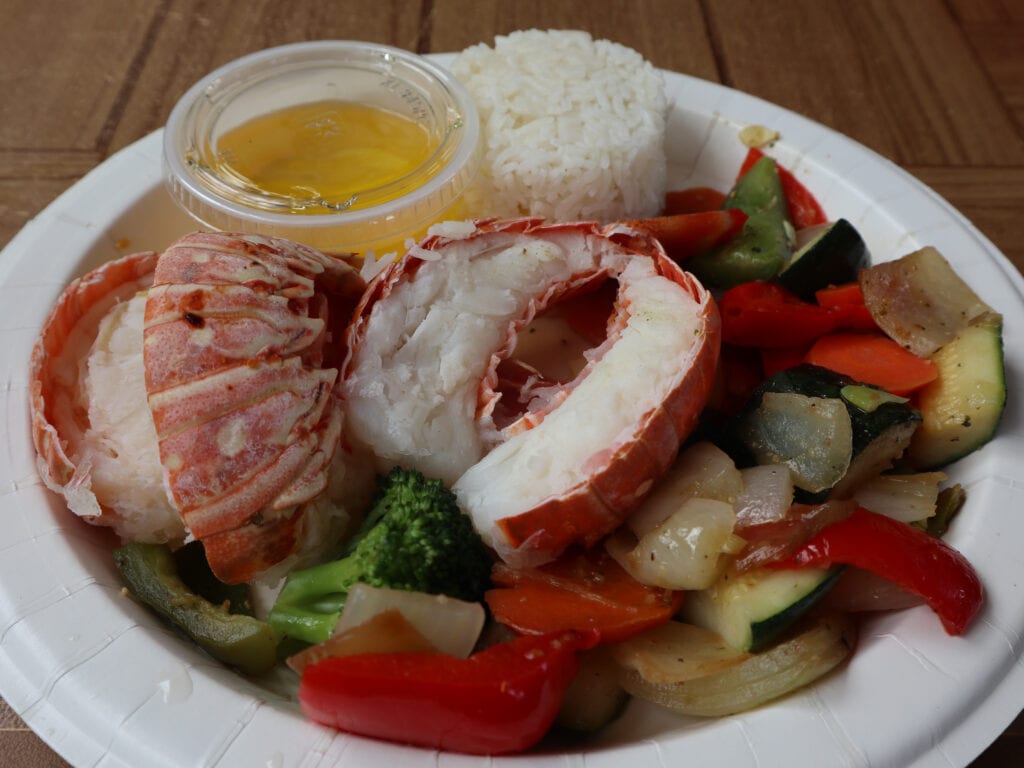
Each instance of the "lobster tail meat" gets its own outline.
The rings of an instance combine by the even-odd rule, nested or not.
[[[112,527],[124,539],[140,537],[162,542],[181,540],[185,534],[181,520],[166,498],[153,430],[147,407],[141,355],[143,295],[152,281],[158,254],[146,251],[110,261],[66,286],[51,311],[33,348],[30,367],[32,432],[40,477],[48,488],[63,496],[70,510],[92,524]],[[108,404],[91,393],[109,387],[112,382],[117,388],[118,404]],[[130,495],[118,492],[128,485],[134,490]],[[133,457],[131,463],[119,459],[124,456]]]
[[[363,486],[340,447],[344,422],[336,387],[344,340],[344,329],[365,286],[357,272],[342,259],[281,239],[220,233],[192,233],[173,244],[162,254],[139,254],[108,263],[67,287],[51,314],[32,356],[33,429],[43,482],[65,496],[71,509],[91,522],[113,526],[123,540],[181,543],[189,535],[203,541],[210,565],[219,578],[230,583],[249,582],[276,565],[333,544],[347,521],[341,477]]]
[[[147,301],[144,340],[147,389],[168,492],[192,534],[201,540],[230,533],[222,547],[208,546],[207,557],[214,572],[225,582],[249,581],[282,551],[292,552],[299,546],[306,506],[326,489],[328,469],[341,441],[341,413],[335,392],[337,369],[321,368],[328,330],[328,299],[316,288],[325,273],[335,290],[334,303],[354,306],[363,284],[350,265],[295,242],[257,236],[196,234],[177,241],[160,258]],[[247,543],[249,561],[235,556],[241,538]],[[228,561],[218,560],[217,551],[224,551]]]
[[[617,527],[670,465],[680,445],[695,425],[709,395],[719,351],[719,318],[711,294],[667,257],[655,239],[621,225],[601,228],[593,224],[548,224],[536,219],[479,222],[470,232],[435,233],[378,276],[365,295],[349,330],[349,353],[342,380],[350,432],[388,464],[404,464],[448,480],[484,539],[512,566],[525,566],[550,561],[574,541],[590,545]],[[615,279],[619,288],[605,341],[588,353],[588,363],[573,381],[540,397],[519,419],[500,427],[495,422],[499,363],[513,353],[519,332],[548,306],[603,278]]]

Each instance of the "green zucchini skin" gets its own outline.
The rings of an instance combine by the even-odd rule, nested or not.
[[[841,399],[850,415],[852,435],[852,460],[846,475],[835,487],[816,493],[796,489],[796,500],[803,503],[817,503],[833,495],[839,496],[858,482],[888,467],[892,461],[903,453],[921,422],[921,414],[906,402],[894,401],[883,402],[870,410],[862,409],[842,396],[843,389],[848,386],[869,387],[861,383],[819,366],[804,364],[776,373],[760,385],[737,417],[723,448],[732,455],[738,466],[748,466],[754,463],[753,455],[743,437],[744,431],[739,425],[757,408],[765,392],[792,392],[812,397]]]
[[[842,396],[842,388],[853,385],[871,387],[827,369],[809,364],[803,364],[779,372],[765,381],[752,396],[752,402],[758,402],[765,392],[793,392],[813,397],[842,399],[849,412],[853,431],[853,451],[855,456],[861,452],[883,431],[896,423],[920,422],[920,415],[907,403],[891,401],[882,403],[869,412],[851,403]]]
[[[908,462],[917,469],[939,469],[978,449],[992,438],[1000,422],[1005,408],[1007,395],[1001,318],[997,315],[990,315],[963,330],[958,336],[938,350],[931,358],[939,368],[938,378],[923,389],[918,397],[923,423],[915,434],[908,451]]]
[[[819,237],[796,252],[786,267],[781,271],[776,279],[779,284],[806,301],[814,301],[815,292],[831,285],[843,285],[857,280],[860,270],[869,267],[871,263],[870,255],[864,240],[854,226],[845,219],[839,219],[830,224]]]
[[[758,569],[741,574],[729,571],[711,588],[688,594],[680,615],[680,619],[718,633],[726,643],[740,651],[757,653],[771,644],[832,589],[843,571],[842,565],[828,569],[811,568],[776,570]]]
[[[709,287],[722,289],[753,280],[769,280],[775,277],[789,261],[792,255],[794,229],[790,221],[776,163],[772,158],[765,156],[758,160],[736,183],[723,204],[723,209],[738,208],[749,216],[741,233],[729,243],[715,251],[699,255],[687,262],[687,268]]]

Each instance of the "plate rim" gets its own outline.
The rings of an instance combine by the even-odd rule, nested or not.
[[[72,208],[102,181],[137,165],[146,171],[130,184],[125,185],[109,212],[111,221],[131,208],[141,195],[148,194],[162,184],[159,161],[162,129],[158,129],[112,155],[67,189],[19,231],[0,253],[0,287],[5,283],[9,270],[39,242],[48,238],[47,227],[57,223],[74,227],[89,223],[80,221]],[[793,124],[818,133],[826,131],[830,140],[868,157],[945,211],[958,227],[964,230],[1004,274],[1024,302],[1024,277],[979,229],[938,193],[882,155],[827,126],[755,96],[683,73],[659,70],[667,80],[684,83],[685,89],[709,93],[714,101],[724,100],[745,105],[741,112],[766,110],[784,116]],[[958,726],[933,742],[933,750],[918,756],[911,765],[920,766],[932,765],[934,751],[946,749],[965,757],[964,765],[979,754],[1014,718],[1024,705],[1024,669],[1019,652],[1011,669],[981,702],[976,702]],[[44,695],[28,707],[13,708],[37,734],[70,763],[82,757],[110,766],[131,765],[112,749],[116,744],[103,745],[77,723],[75,718]],[[18,664],[10,656],[5,640],[12,625],[0,620],[0,691],[11,704],[8,692],[16,699],[24,698],[15,690],[22,684],[31,688],[32,682],[22,680]],[[395,747],[395,753],[407,756],[429,752]],[[455,54],[435,54],[431,57],[446,64]],[[943,754],[934,764],[948,765],[949,754]],[[342,734],[346,743],[359,739]],[[337,737],[328,740],[337,749]],[[94,238],[102,236],[102,232],[93,231]],[[0,609],[0,619],[7,619]],[[4,585],[0,583],[0,599]],[[251,716],[258,717],[258,708]]]

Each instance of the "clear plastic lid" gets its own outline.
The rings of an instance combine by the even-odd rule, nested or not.
[[[193,86],[180,100],[169,117],[164,136],[164,165],[167,185],[173,198],[206,229],[260,233],[297,240],[325,250],[380,253],[401,248],[406,237],[420,237],[430,224],[443,219],[462,219],[471,214],[462,203],[479,170],[481,146],[479,120],[470,95],[447,71],[425,58],[388,46],[352,41],[318,41],[276,47],[245,56],[214,71]],[[364,189],[355,189],[346,204],[270,192],[229,171],[218,159],[218,141],[228,132],[253,119],[291,107],[320,102],[350,102],[382,108],[416,122],[432,137],[435,150],[411,172]],[[323,212],[310,213],[310,206],[324,205]],[[358,200],[383,201],[362,205],[350,205]]]

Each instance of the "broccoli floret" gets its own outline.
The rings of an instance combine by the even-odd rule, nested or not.
[[[329,637],[339,617],[349,590],[355,583],[445,595],[471,601],[481,600],[490,583],[491,557],[467,515],[461,511],[452,492],[439,480],[425,478],[420,472],[396,467],[381,482],[371,510],[360,529],[346,547],[340,559],[291,573],[277,599],[269,617],[269,623],[283,634],[312,643],[322,642]]]

